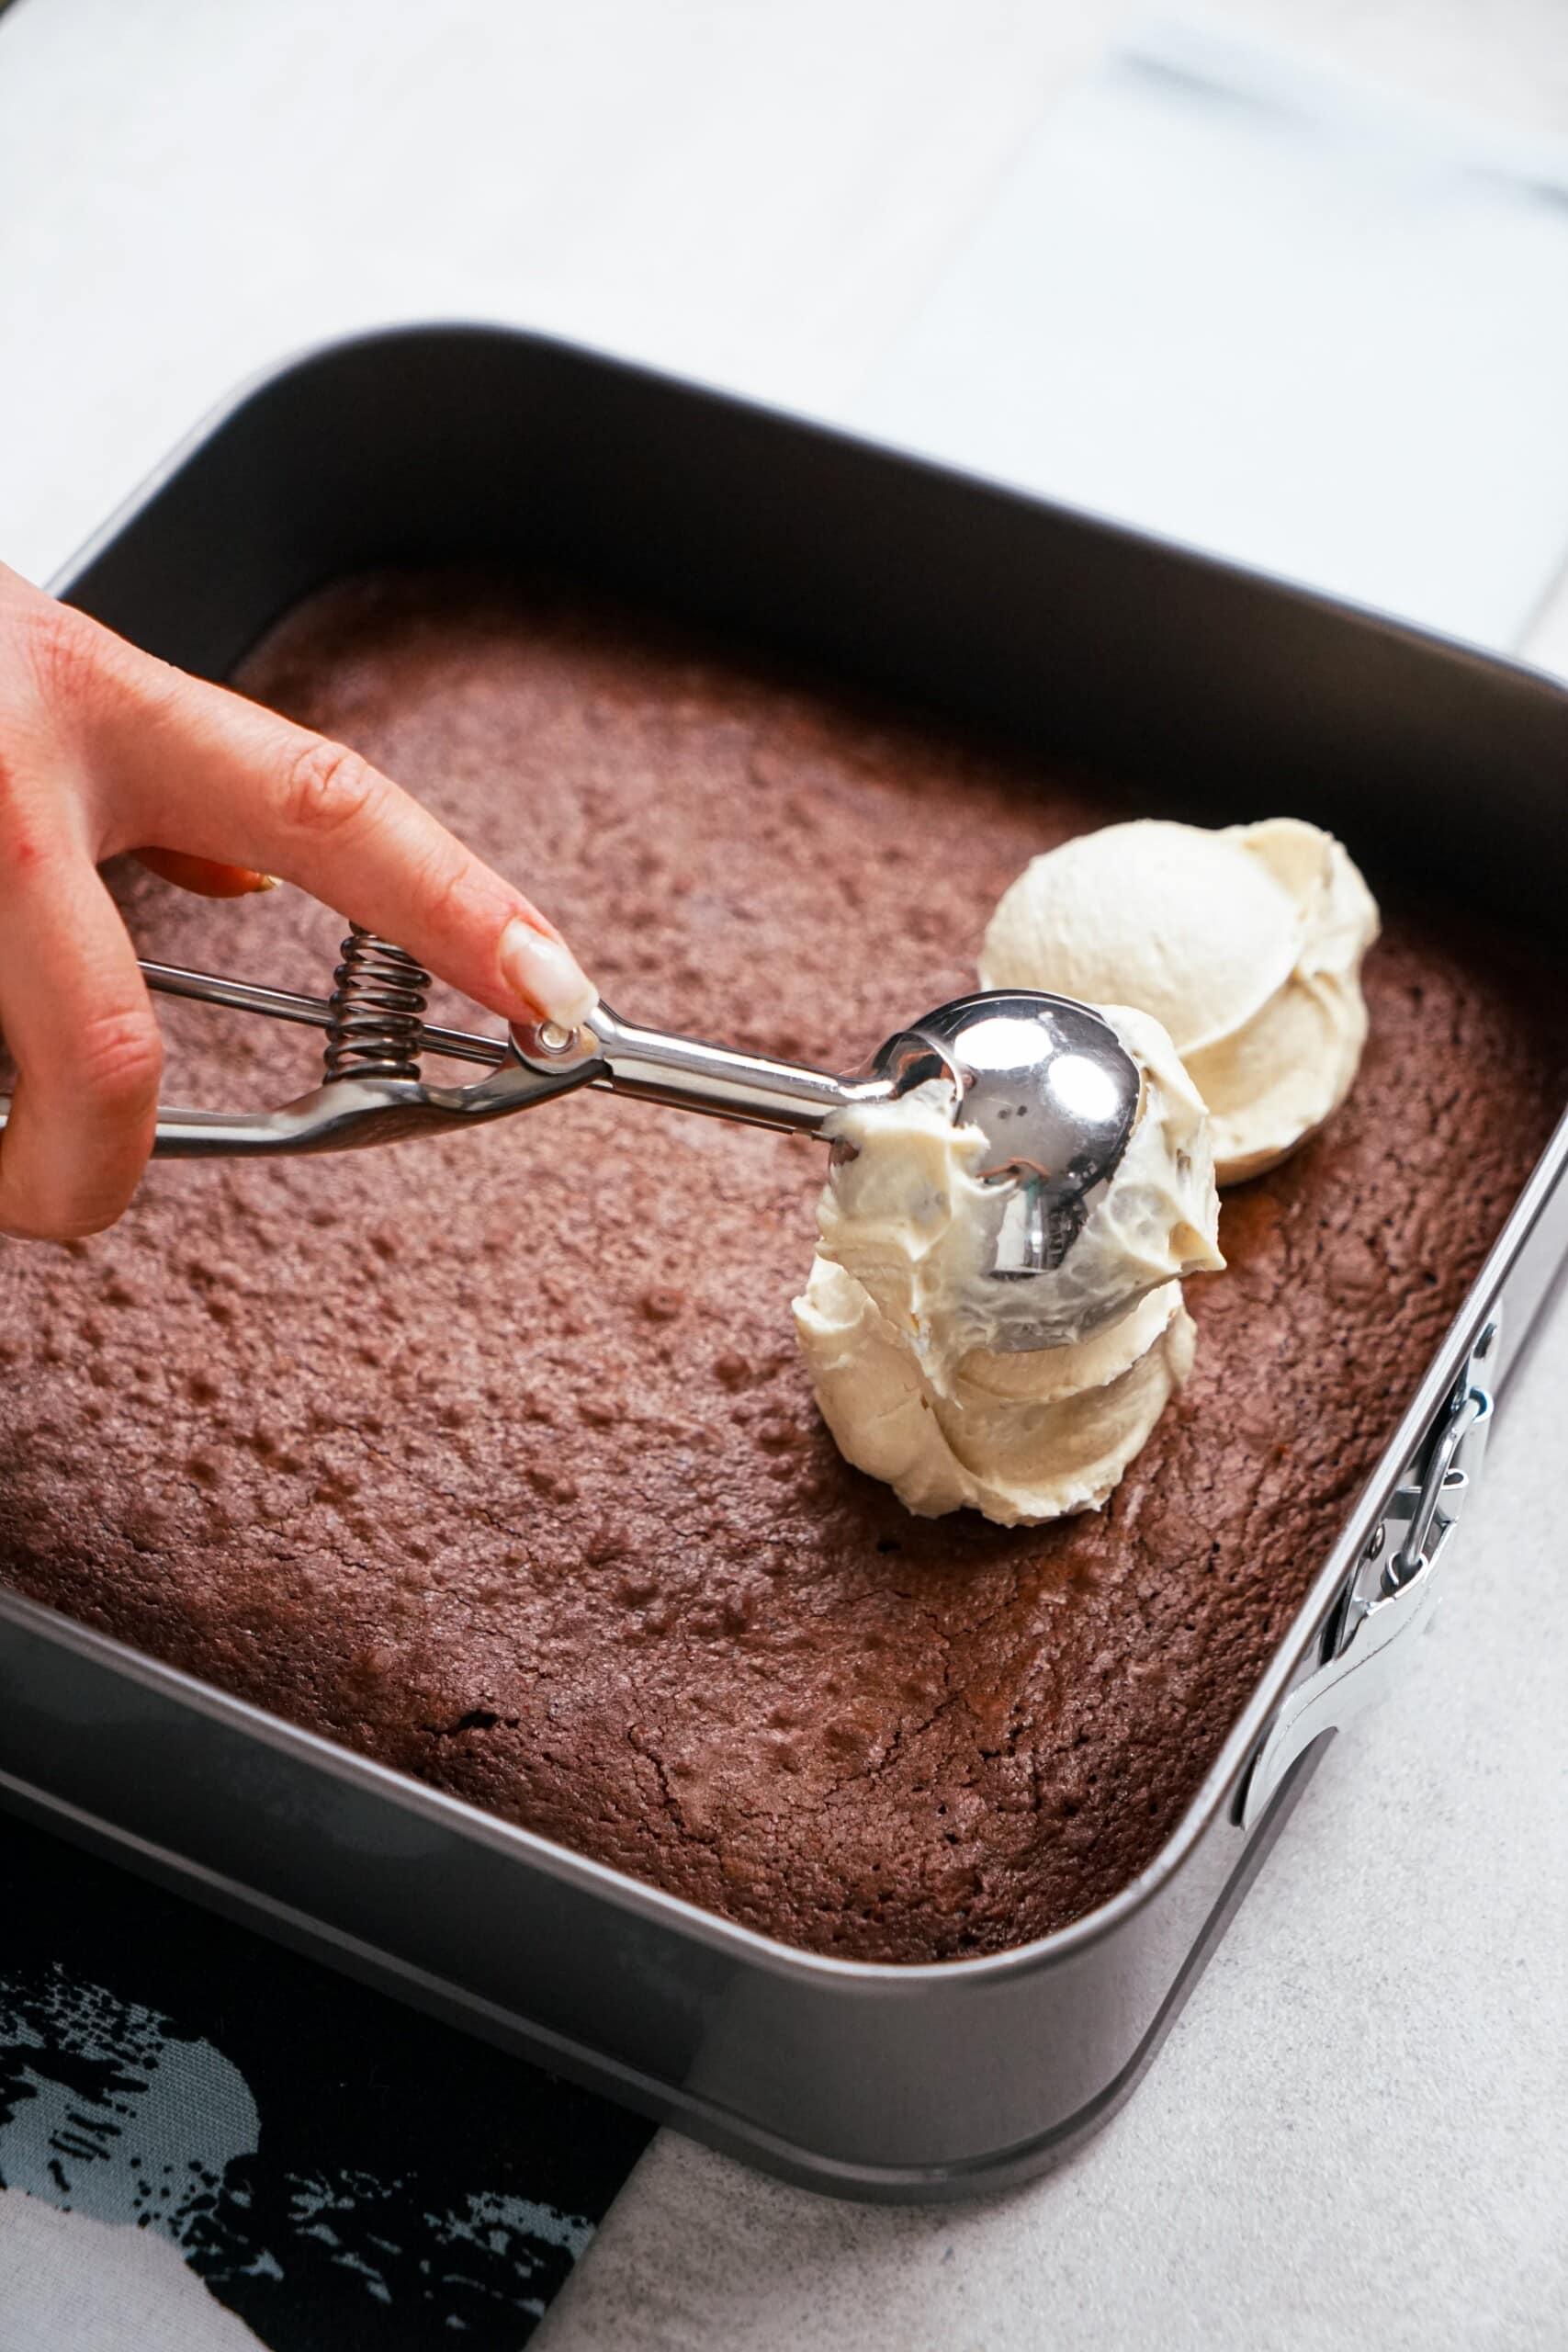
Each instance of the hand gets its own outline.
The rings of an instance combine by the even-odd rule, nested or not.
[[[353,752],[143,653],[0,566],[0,1028],[18,1070],[10,1121],[0,1139],[0,1235],[63,1239],[108,1225],[128,1204],[152,1147],[163,1041],[128,933],[96,869],[102,860],[130,851],[167,877],[211,895],[236,895],[284,877],[398,944],[469,997],[513,1022],[544,1017],[575,1026],[592,1008],[596,994],[559,934],[518,890],[479,861],[414,800]]]

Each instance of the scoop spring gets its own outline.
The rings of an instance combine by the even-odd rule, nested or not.
[[[342,959],[334,970],[323,1056],[324,1076],[329,1082],[347,1079],[417,1080],[431,976],[406,951],[355,923],[341,948]]]

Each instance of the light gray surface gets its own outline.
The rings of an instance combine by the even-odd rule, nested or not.
[[[879,436],[1479,643],[1515,642],[1561,571],[1568,531],[1568,143],[1405,100],[1303,62],[1278,43],[1257,44],[1173,19],[1126,38],[1048,110],[973,232],[852,403],[853,421]]]
[[[199,413],[246,372],[315,335],[396,316],[489,315],[552,326],[799,407],[841,412],[930,288],[1057,90],[1122,13],[1108,0],[1055,8],[1001,0],[21,0],[0,22],[0,551],[46,575]],[[1508,1407],[1476,1506],[1459,1533],[1438,1624],[1408,1689],[1329,1757],[1156,2065],[1126,2113],[1068,2169],[1001,2202],[942,2215],[846,2209],[781,2188],[662,2135],[537,2340],[544,2352],[751,2352],[832,2344],[852,2352],[1220,2347],[1518,2352],[1568,2341],[1561,2195],[1568,2147],[1562,1553],[1553,1498],[1568,1387],[1568,1319],[1560,1313]],[[1556,0],[1230,0],[1225,21],[1316,46],[1328,62],[1546,131],[1568,132],[1568,30]],[[1568,593],[1559,593],[1529,650],[1568,673]]]

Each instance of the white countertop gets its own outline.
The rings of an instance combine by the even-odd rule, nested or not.
[[[553,328],[791,406],[846,412],[1058,89],[1120,18],[1110,0],[1044,8],[1006,0],[22,0],[0,22],[0,552],[46,577],[201,413],[248,372],[314,337],[400,316],[491,316]],[[847,2207],[779,2187],[666,2133],[657,2141],[536,2341],[549,2351],[783,2352],[829,2342],[855,2352],[1255,2347],[1514,2352],[1568,2341],[1568,2260],[1560,2199],[1568,2148],[1568,1626],[1555,1471],[1568,1388],[1568,1316],[1554,1314],[1510,1396],[1425,1657],[1389,1706],[1333,1747],[1157,2062],[1126,2111],[1064,2170],[1008,2198],[944,2212]],[[1231,0],[1212,16],[1314,47],[1329,62],[1538,130],[1568,131],[1568,36],[1556,0]],[[1530,657],[1568,673],[1568,594],[1559,591],[1526,643]]]

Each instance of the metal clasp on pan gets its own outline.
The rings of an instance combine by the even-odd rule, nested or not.
[[[1292,1764],[1323,1733],[1340,1727],[1384,1696],[1397,1669],[1401,1645],[1429,1619],[1436,1597],[1436,1575],[1466,1495],[1477,1476],[1495,1406],[1488,1381],[1500,1327],[1495,1314],[1484,1329],[1433,1429],[1370,1539],[1325,1636],[1323,1663],[1286,1696],[1256,1756],[1238,1801],[1238,1820],[1247,1829],[1261,1818]]]

